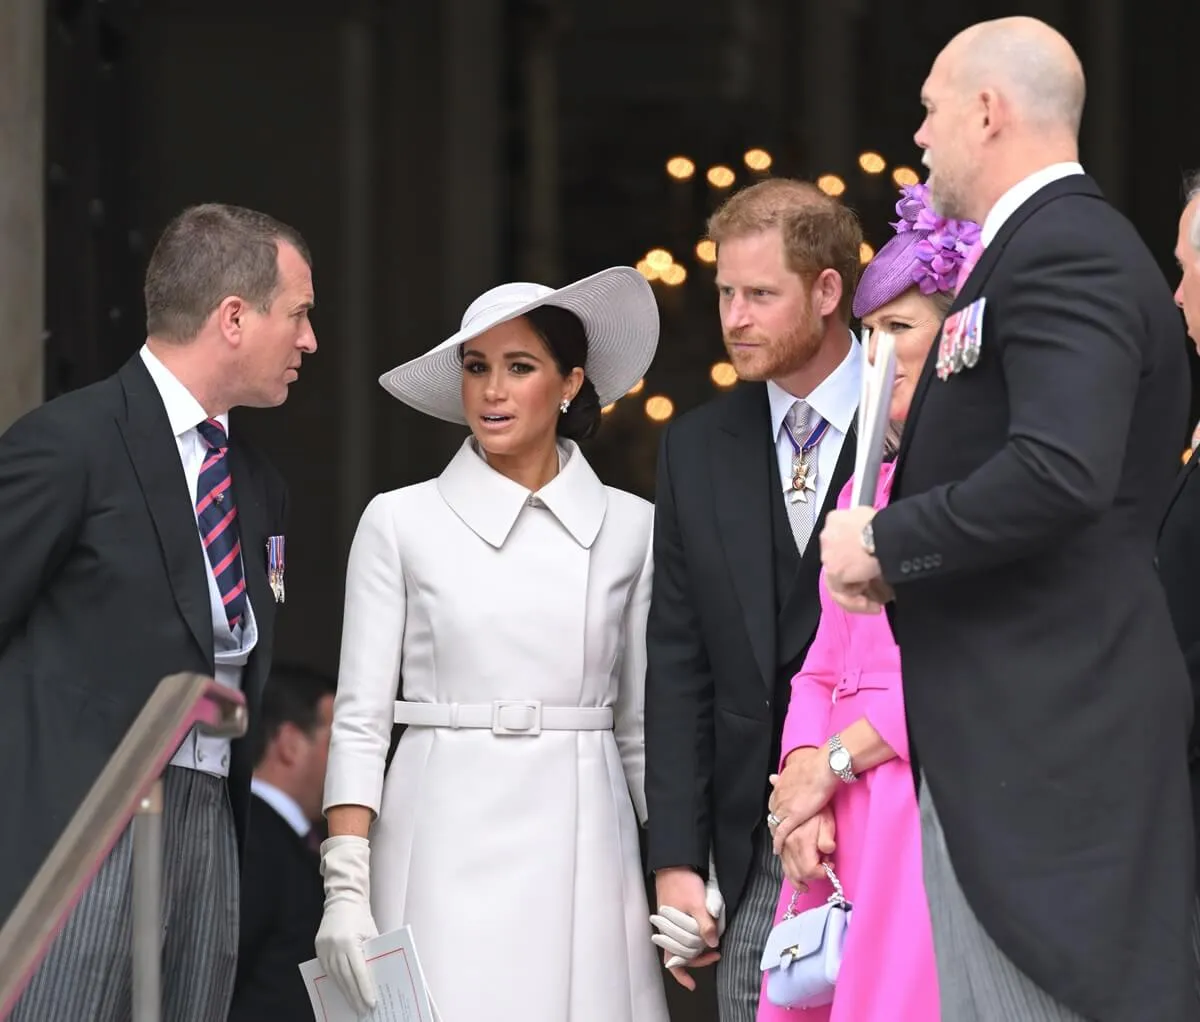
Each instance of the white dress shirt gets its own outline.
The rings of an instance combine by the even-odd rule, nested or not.
[[[200,403],[147,347],[142,346],[140,355],[163,401],[171,428],[176,439],[193,509],[196,502],[196,491],[207,447],[195,426],[208,418]],[[257,641],[257,628],[247,591],[244,622],[231,632],[225,608],[197,524],[196,536],[206,566],[214,635],[215,681],[230,688],[240,691],[242,670]],[[230,743],[227,739],[198,734],[193,728],[169,763],[221,776],[228,776]],[[229,434],[228,415],[214,417]]]
[[[1027,200],[1040,190],[1055,181],[1068,176],[1084,174],[1083,167],[1077,162],[1062,162],[1047,166],[1029,175],[1013,186],[1000,197],[986,216],[980,232],[980,242],[986,248],[996,236],[1005,221]]]
[[[849,351],[839,366],[806,397],[802,398],[816,414],[829,423],[829,428],[817,446],[815,503],[818,510],[823,506],[841,453],[841,449],[855,416],[860,396],[863,355],[860,342],[852,334]],[[781,489],[785,492],[791,489],[794,448],[787,436],[784,419],[798,398],[786,391],[773,381],[767,381],[772,433],[777,453]]]
[[[312,826],[298,803],[289,795],[280,789],[256,776],[252,778],[251,791],[269,805],[296,833],[302,839],[306,838]]]

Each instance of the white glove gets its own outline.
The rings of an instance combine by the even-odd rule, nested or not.
[[[659,906],[659,912],[650,917],[650,922],[659,932],[651,936],[651,942],[671,955],[666,962],[667,969],[684,966],[708,949],[701,935],[698,922],[690,915],[670,906]],[[724,934],[725,926],[725,903],[718,884],[713,857],[710,850],[708,878],[705,885],[705,906],[708,913],[717,923],[718,937]]]
[[[365,838],[347,835],[328,838],[321,845],[321,872],[324,878],[325,900],[323,917],[315,942],[316,954],[327,974],[331,976],[351,1007],[361,1016],[369,1015],[377,1002],[377,994],[362,948],[364,941],[379,935],[370,908],[369,841]]]

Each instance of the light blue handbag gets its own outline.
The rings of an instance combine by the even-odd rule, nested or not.
[[[776,1006],[792,1008],[814,1008],[832,1003],[842,961],[844,945],[852,913],[852,906],[845,898],[842,886],[830,865],[825,863],[824,868],[835,890],[826,903],[798,914],[794,912],[799,890],[793,893],[789,907],[783,918],[770,932],[761,960],[761,969],[766,975],[765,992],[768,1000]]]

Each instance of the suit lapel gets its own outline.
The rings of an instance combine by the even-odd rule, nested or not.
[[[126,397],[126,415],[117,422],[156,531],[158,541],[176,604],[207,662],[212,665],[214,648],[211,609],[203,550],[200,543],[192,497],[189,493],[176,441],[160,396],[140,357],[136,355],[118,372]]]
[[[1054,181],[1040,189],[1007,218],[981,256],[947,314],[947,319],[981,297],[986,283],[1012,235],[1039,209],[1050,201],[1067,194],[1085,194],[1100,198],[1104,197],[1091,176],[1074,174]],[[940,328],[926,360],[912,399],[896,460],[892,486],[893,496],[901,496],[901,478],[910,440],[915,431],[912,426],[915,422],[936,373],[937,352],[941,341]]]
[[[229,450],[231,483],[238,512],[239,539],[241,544],[243,570],[250,602],[259,631],[259,638],[254,651],[270,649],[274,609],[274,596],[270,589],[266,568],[267,515],[261,481],[253,470],[244,448],[233,434]]]
[[[1161,517],[1158,533],[1161,537],[1162,528],[1172,509],[1182,493],[1188,481],[1196,469],[1197,464],[1200,463],[1200,453],[1194,452],[1187,462],[1178,473],[1173,490]]]
[[[856,416],[852,421],[850,431],[843,442],[832,479],[809,541],[785,603],[780,612],[779,663],[790,663],[811,640],[820,611],[819,590],[818,584],[821,567],[819,536],[827,513],[836,507],[839,496],[853,473],[857,441]]]
[[[721,540],[755,658],[767,687],[774,687],[776,623],[770,495],[780,488],[771,484],[773,450],[770,441],[770,417],[765,385],[744,385],[730,398],[725,419],[716,432],[712,449],[715,506]]]

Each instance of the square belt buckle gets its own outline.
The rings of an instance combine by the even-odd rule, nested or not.
[[[492,702],[492,733],[498,735],[540,735],[542,728],[542,703],[538,700],[497,700]]]

